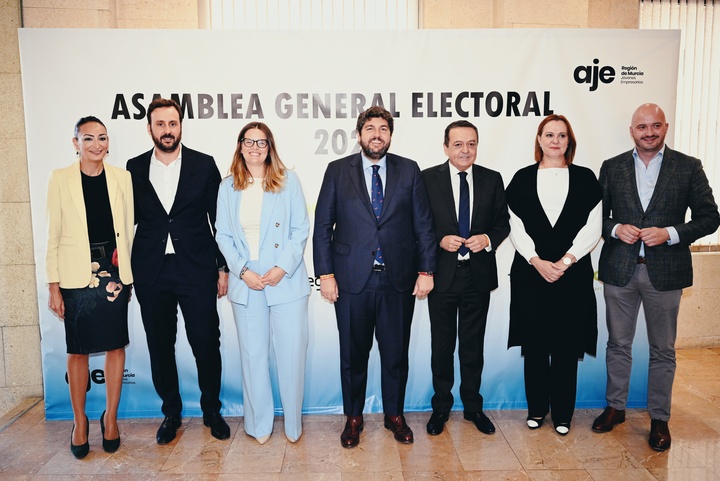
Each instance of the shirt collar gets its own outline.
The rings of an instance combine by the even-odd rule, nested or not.
[[[658,159],[661,163],[663,159],[666,147],[667,147],[665,143],[662,148],[655,155],[651,160],[652,163],[655,159]],[[637,147],[635,147],[632,153],[633,157],[636,162],[641,160],[638,155],[637,151]]]
[[[379,161],[374,164],[366,157],[364,153],[361,152],[363,170],[365,170],[372,167],[373,165],[377,165],[381,168],[386,168],[387,160],[387,155],[383,156]]]
[[[159,164],[163,166],[168,167],[179,165],[182,158],[182,143],[178,150],[178,154],[177,158],[167,165],[157,159],[156,155],[156,151],[157,147],[153,148],[151,156],[151,163],[155,164]]]
[[[459,172],[462,172],[460,170],[455,167],[452,163],[448,161],[448,164],[450,172],[451,178],[455,178]],[[468,180],[472,179],[472,173],[473,169],[471,165],[467,170],[463,171],[468,173],[466,179],[469,179]]]

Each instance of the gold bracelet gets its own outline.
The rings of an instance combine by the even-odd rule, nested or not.
[[[319,276],[320,280],[326,280],[324,279],[334,278],[334,274],[329,274],[321,275]]]

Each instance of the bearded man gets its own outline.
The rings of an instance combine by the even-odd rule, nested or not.
[[[361,152],[332,162],[327,167],[316,206],[313,245],[315,274],[320,277],[322,297],[335,306],[340,345],[342,394],[346,424],[341,436],[341,445],[346,448],[357,446],[364,426],[362,413],[366,402],[367,368],[374,333],[380,352],[382,397],[385,427],[393,432],[395,439],[402,443],[413,443],[414,437],[403,416],[406,385],[408,377],[408,350],[415,299],[425,299],[433,287],[436,253],[431,212],[421,172],[415,161],[388,153],[394,126],[392,114],[376,105],[359,114],[356,127]]]
[[[132,175],[137,226],[131,258],[137,298],[139,302],[150,355],[153,384],[162,401],[162,411],[165,417],[157,433],[157,444],[167,444],[175,438],[182,421],[182,407],[175,354],[178,305],[182,311],[188,340],[196,361],[204,424],[209,427],[213,436],[218,439],[229,439],[230,429],[220,413],[221,364],[219,319],[216,299],[227,294],[228,276],[225,260],[219,250],[214,237],[217,195],[221,178],[213,157],[181,145],[182,127],[181,107],[173,100],[158,98],[149,104],[147,130],[155,145],[153,149],[127,161],[127,169]]]

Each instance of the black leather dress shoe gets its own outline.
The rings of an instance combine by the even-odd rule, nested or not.
[[[219,412],[212,412],[214,413],[203,414],[203,422],[206,427],[210,427],[211,435],[217,439],[222,440],[229,439],[231,431],[228,425]]]
[[[359,444],[359,437],[364,427],[363,417],[361,416],[347,416],[346,424],[340,438],[341,444],[344,448],[353,448]]]
[[[448,413],[438,412],[433,412],[426,426],[428,434],[433,435],[438,435],[443,432],[445,423],[448,421],[449,417]]]
[[[105,433],[104,418],[106,411],[103,412],[100,418],[100,422],[102,437],[102,442],[103,450],[109,453],[113,453],[117,451],[120,445],[120,435],[115,439],[109,440],[104,437]]]
[[[83,459],[88,455],[89,451],[89,421],[86,415],[86,443],[79,445],[75,445],[72,443],[72,439],[74,432],[75,427],[73,424],[73,428],[71,431],[71,443],[70,448],[71,452],[75,458],[79,459]]]
[[[603,433],[611,431],[615,425],[623,423],[625,420],[625,410],[618,410],[608,406],[601,415],[596,418],[592,426],[593,432]]]
[[[177,434],[177,431],[182,424],[182,420],[178,417],[172,416],[166,416],[160,427],[157,432],[156,439],[157,443],[162,445],[167,444],[174,440]]]
[[[670,448],[671,444],[671,438],[667,421],[653,419],[651,422],[651,429],[649,439],[649,444],[651,448],[657,451],[664,451]]]
[[[474,412],[464,411],[464,419],[473,422],[479,431],[485,434],[491,435],[495,433],[495,427],[489,418],[481,411]]]
[[[409,444],[414,442],[414,437],[412,431],[407,424],[403,415],[393,416],[385,415],[384,422],[385,428],[393,432],[395,440],[401,443]]]

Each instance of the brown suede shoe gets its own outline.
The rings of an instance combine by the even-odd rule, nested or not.
[[[403,415],[393,416],[385,415],[384,422],[385,429],[391,430],[394,434],[394,438],[400,443],[409,444],[414,442],[414,437],[412,431],[407,424]]]
[[[357,446],[359,443],[359,437],[364,427],[363,418],[361,414],[360,416],[347,416],[346,424],[340,438],[341,444],[344,448],[351,448]]]
[[[623,423],[625,420],[625,410],[618,410],[608,406],[601,415],[596,418],[592,426],[593,432],[603,433],[611,431],[615,425]]]
[[[671,444],[671,438],[667,421],[653,419],[651,422],[651,429],[649,439],[649,444],[651,448],[657,451],[664,451],[670,448]]]

